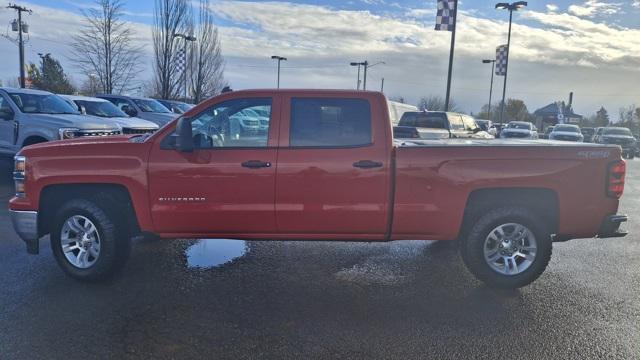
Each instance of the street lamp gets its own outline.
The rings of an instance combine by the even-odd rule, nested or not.
[[[510,43],[512,24],[513,11],[516,11],[527,6],[529,4],[525,1],[518,1],[511,3],[498,3],[495,5],[495,9],[508,10],[509,12],[509,22],[508,39],[506,57],[505,72],[504,79],[502,100],[501,104],[500,119],[500,124],[504,123],[503,122],[504,110],[506,91],[507,77],[508,73],[509,61]]]
[[[365,62],[352,62],[351,61],[350,66],[356,66],[358,67],[357,84],[357,90],[360,90],[360,67],[367,64],[366,60]]]
[[[367,78],[367,70],[372,67],[378,65],[383,64],[387,64],[384,62],[380,62],[372,64],[369,64],[369,62],[365,60],[364,62],[351,62],[350,65],[353,66],[357,66],[358,68],[358,77],[357,88],[359,91],[360,87],[360,67],[363,66],[364,68],[364,75],[363,90],[366,90]]]
[[[495,64],[496,60],[494,59],[486,59],[481,61],[483,62],[481,63],[487,64],[491,63],[492,64],[491,75],[490,90],[488,108],[488,120],[491,120],[491,113],[492,93],[494,76]]]
[[[279,90],[280,86],[280,75],[281,65],[281,61],[285,61],[289,60],[285,57],[277,56],[275,55],[270,58],[277,61],[277,87]]]
[[[183,73],[184,71],[183,77],[184,75],[184,91],[185,101],[186,101],[188,97],[187,80],[187,42],[193,42],[197,40],[196,36],[188,35],[184,34],[174,33],[172,38],[182,38],[184,41],[184,45],[183,52],[184,50],[185,67]]]
[[[43,71],[42,77],[46,79],[47,77],[47,69],[46,67],[47,59],[51,54],[52,53],[47,53],[45,54],[41,53],[37,53],[37,55],[41,58],[42,64],[42,73]]]

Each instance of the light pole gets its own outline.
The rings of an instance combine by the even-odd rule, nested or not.
[[[277,61],[277,87],[279,90],[280,86],[280,79],[281,63],[282,61],[286,61],[289,60],[285,57],[277,56],[275,55],[270,58]]]
[[[512,3],[498,3],[495,5],[495,9],[501,9],[509,11],[509,20],[508,39],[506,57],[505,73],[504,78],[503,91],[501,104],[500,117],[500,124],[503,124],[503,120],[504,112],[506,91],[507,79],[509,63],[510,43],[511,35],[512,21],[513,11],[516,11],[528,5],[527,1],[519,1]]]
[[[193,42],[197,40],[195,36],[175,33],[173,35],[174,38],[182,38],[184,41],[184,47],[183,47],[185,63],[185,67],[183,72],[184,80],[184,93],[185,101],[186,101],[188,97],[187,76],[187,42]]]
[[[363,65],[365,65],[366,61],[364,62],[351,62],[350,65],[352,66],[356,66],[358,67],[357,80],[357,90],[360,90],[360,67]]]
[[[371,64],[366,60],[362,62],[351,62],[350,65],[353,66],[357,66],[358,68],[358,77],[357,88],[359,91],[360,87],[360,66],[364,67],[364,73],[363,90],[366,90],[367,80],[367,73],[368,69],[374,66],[382,64],[385,64],[385,62],[380,62],[372,64]]]
[[[485,64],[491,63],[492,64],[491,75],[490,92],[489,96],[488,111],[488,120],[491,120],[491,113],[492,93],[494,77],[495,64],[496,60],[494,59],[486,59],[481,62]]]
[[[48,53],[44,54],[42,53],[38,53],[38,55],[41,59],[42,63],[42,75],[43,79],[47,80],[47,68],[46,66],[47,62],[47,58],[52,54]]]

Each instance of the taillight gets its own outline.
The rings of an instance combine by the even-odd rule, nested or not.
[[[610,197],[617,198],[619,199],[622,195],[624,191],[625,178],[626,170],[626,164],[624,160],[620,160],[610,164],[608,172],[607,191],[607,195]]]

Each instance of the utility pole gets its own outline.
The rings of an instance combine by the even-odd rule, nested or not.
[[[381,80],[381,92],[384,92],[384,86],[385,80],[384,76]]]
[[[373,64],[371,64],[366,60],[362,62],[351,62],[350,65],[353,66],[357,66],[358,68],[358,86],[357,88],[359,91],[360,87],[359,88],[360,80],[360,67],[363,66],[364,68],[363,90],[366,90],[367,80],[367,73],[368,69],[374,66],[381,64],[387,64],[384,62],[380,62]]]
[[[47,72],[47,61],[49,57],[51,54],[50,53],[42,54],[43,53],[38,53],[38,56],[41,58],[42,62],[42,78],[46,81],[44,82],[48,81]]]
[[[24,60],[24,53],[23,30],[26,34],[28,28],[24,29],[23,28],[22,15],[23,12],[32,13],[32,10],[28,9],[25,7],[14,4],[9,4],[8,8],[16,10],[18,13],[18,19],[17,24],[19,53],[20,79],[20,87],[25,89],[25,83]]]

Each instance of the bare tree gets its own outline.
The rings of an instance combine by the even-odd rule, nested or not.
[[[215,26],[213,16],[210,11],[210,0],[200,0],[199,9],[199,18],[196,35],[197,41],[191,43],[188,54],[190,73],[190,92],[196,104],[207,98],[211,97],[220,93],[224,87],[228,85],[224,78],[224,61],[221,51],[221,45],[217,27]]]
[[[132,81],[137,75],[140,66],[141,48],[133,43],[133,31],[130,25],[122,19],[123,13],[123,2],[119,0],[96,0],[96,8],[91,8],[83,11],[86,24],[79,34],[73,37],[72,54],[71,60],[77,64],[85,73],[96,77],[102,91],[106,93],[121,92],[128,90]]]
[[[155,95],[165,99],[173,99],[179,96],[181,84],[182,74],[175,66],[176,58],[180,43],[176,39],[175,34],[184,34],[189,30],[190,26],[191,14],[189,2],[186,0],[156,0],[155,5],[153,35],[153,42],[155,59],[154,66],[155,73],[154,82],[154,89]]]
[[[418,102],[417,107],[422,111],[428,110],[431,111],[444,111],[445,107],[445,103],[444,99],[438,96],[430,96],[426,97],[422,97]],[[452,99],[450,99],[449,106],[449,111],[454,112],[459,112],[460,109],[456,102]]]

